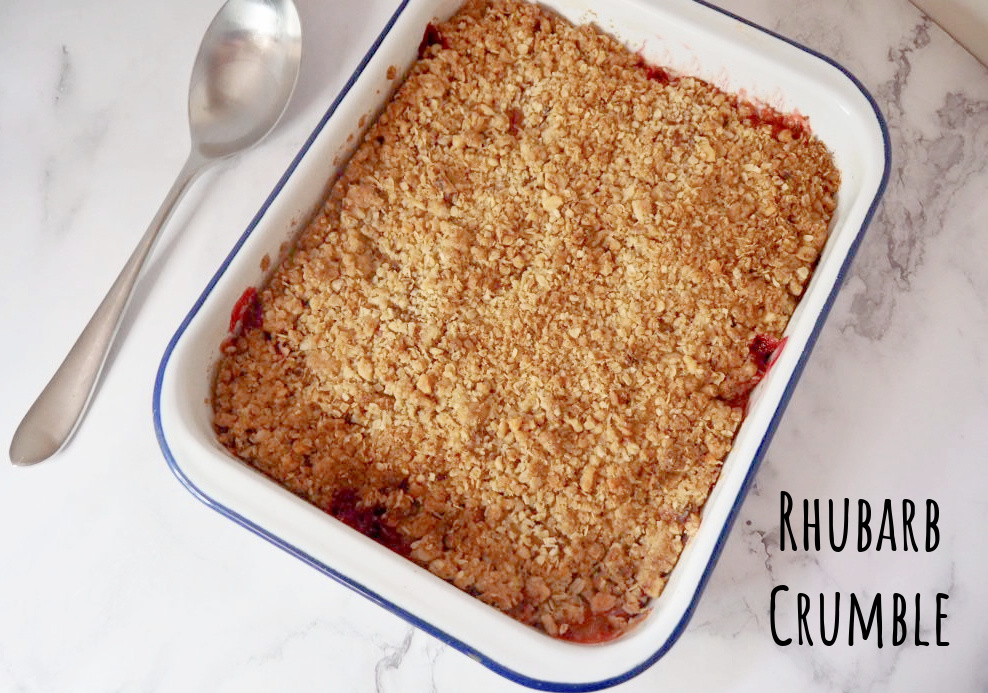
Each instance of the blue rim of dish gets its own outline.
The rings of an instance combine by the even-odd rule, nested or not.
[[[505,678],[532,689],[570,693],[601,690],[630,680],[654,665],[676,643],[690,621],[730,534],[737,516],[838,294],[867,229],[875,214],[888,182],[891,164],[891,147],[887,124],[874,98],[859,80],[839,63],[827,56],[704,0],[692,1],[786,43],[832,66],[845,76],[863,95],[873,110],[883,137],[884,166],[881,179],[861,225],[850,246],[831,289],[755,454],[688,606],[667,639],[651,656],[622,674],[599,681],[583,683],[554,682],[529,677],[504,666],[327,565],[208,496],[188,478],[172,454],[161,424],[160,407],[161,389],[168,362],[180,338],[240,249],[254,230],[329,120],[352,89],[381,45],[411,1],[402,1],[303,145],[180,325],[165,349],[154,383],[152,410],[156,437],[169,467],[182,484],[198,499],[216,511],[303,561]]]

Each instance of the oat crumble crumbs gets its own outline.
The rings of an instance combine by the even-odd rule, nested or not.
[[[377,122],[373,124],[292,255],[258,294],[260,317],[226,342],[214,389],[215,428],[222,443],[241,458],[303,498],[339,516],[474,596],[551,635],[587,642],[609,639],[627,630],[661,592],[732,444],[757,368],[748,351],[755,335],[780,336],[826,240],[840,178],[824,145],[805,131],[759,120],[752,107],[696,78],[671,78],[589,26],[575,27],[537,6],[516,0],[471,1],[451,19],[429,29],[417,61]]]

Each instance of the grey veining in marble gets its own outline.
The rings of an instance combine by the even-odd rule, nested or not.
[[[988,559],[988,379],[988,70],[905,0],[724,0],[723,7],[838,60],[868,88],[888,120],[892,151],[890,183],[692,621],[676,646],[654,666],[615,691],[988,691],[988,593],[983,586]],[[205,508],[170,475],[155,441],[149,410],[155,368],[175,328],[324,110],[315,84],[338,90],[393,9],[394,3],[297,0],[304,19],[317,28],[332,60],[309,60],[299,83],[308,86],[278,133],[251,154],[251,167],[230,167],[192,193],[179,232],[162,243],[155,285],[146,290],[83,428],[64,455],[35,470],[0,467],[0,684],[2,692],[343,691],[507,692],[523,690]],[[7,329],[0,343],[0,439],[8,442],[17,422],[102,295],[186,155],[185,93],[197,42],[217,5],[183,0],[161,7],[114,1],[65,3],[12,0],[0,5],[0,207],[4,214],[0,317]],[[778,584],[791,587],[778,626],[793,634],[794,593],[921,596],[930,607],[937,592],[949,594],[943,628],[950,647],[854,644],[778,647],[770,634],[769,597]],[[780,492],[799,498],[938,501],[940,545],[935,552],[780,551]],[[921,637],[934,636],[932,617],[925,612]]]

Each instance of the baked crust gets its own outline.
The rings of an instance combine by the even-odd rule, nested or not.
[[[825,147],[796,121],[754,108],[696,78],[671,78],[591,26],[575,27],[535,5],[513,0],[474,1],[425,34],[421,56],[356,151],[293,253],[259,294],[261,319],[226,342],[215,382],[214,401],[216,435],[233,453],[302,497],[345,520],[491,605],[556,637],[602,641],[624,632],[662,590],[732,444],[759,367],[748,352],[755,335],[781,336],[826,239],[840,178]]]

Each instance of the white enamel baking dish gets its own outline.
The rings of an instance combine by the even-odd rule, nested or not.
[[[211,378],[233,307],[245,288],[263,283],[262,257],[278,258],[283,243],[295,234],[317,205],[357,139],[353,137],[387,99],[395,83],[387,77],[391,65],[401,73],[415,58],[426,24],[451,15],[460,0],[404,0],[279,182],[190,311],[166,349],[156,380],[153,407],[157,437],[170,467],[189,490],[209,506],[501,674],[524,685],[547,690],[596,690],[624,681],[645,670],[668,650],[685,628],[745,494],[883,190],[890,169],[887,127],[873,100],[850,74],[832,61],[711,6],[692,0],[608,0],[547,0],[543,4],[577,23],[592,21],[642,55],[650,63],[697,76],[786,112],[798,111],[833,152],[843,177],[832,232],[816,271],[787,330],[787,340],[772,369],[751,396],[749,412],[703,512],[702,524],[684,551],[661,598],[653,601],[650,614],[636,630],[609,644],[583,645],[556,640],[518,623],[371,541],[286,491],[229,455],[214,439],[209,402]]]

